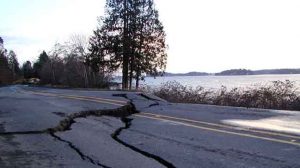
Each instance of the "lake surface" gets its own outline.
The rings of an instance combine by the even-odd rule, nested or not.
[[[300,88],[300,74],[294,74],[290,75],[259,75],[237,76],[193,76],[161,77],[156,77],[155,79],[152,77],[147,77],[144,82],[140,84],[147,85],[153,87],[157,87],[161,85],[163,83],[170,81],[176,81],[184,85],[186,85],[194,87],[201,86],[208,89],[219,89],[222,85],[228,87],[226,88],[243,87],[253,87],[256,85],[264,85],[269,84],[273,81],[277,81],[278,80],[283,81],[287,80],[294,81],[296,86]]]

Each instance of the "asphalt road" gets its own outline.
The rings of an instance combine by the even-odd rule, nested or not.
[[[252,167],[275,167],[300,167],[300,112],[240,108],[186,104],[172,104],[153,96],[133,92],[57,89],[21,86],[0,87],[0,167],[186,167],[222,168],[227,167],[233,168]],[[111,113],[131,104],[135,107],[135,114],[122,119],[91,112],[102,112],[107,109]]]

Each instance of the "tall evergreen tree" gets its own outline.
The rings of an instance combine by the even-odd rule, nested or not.
[[[8,63],[9,67],[12,72],[13,76],[14,81],[16,78],[20,73],[21,72],[17,58],[17,57],[14,51],[10,50],[12,51],[9,51],[8,58]]]
[[[3,57],[1,58],[7,60],[6,57],[7,51],[4,47],[4,42],[2,38],[0,36],[0,57]]]
[[[7,55],[7,51],[4,47],[4,42],[2,38],[0,36],[0,84],[4,83],[8,84],[12,82],[14,79],[13,80],[13,75],[9,67]]]
[[[107,0],[105,13],[104,17],[100,19],[100,27],[94,32],[94,36],[90,39],[91,62],[96,65],[100,63],[106,64],[110,68],[114,70],[118,68],[122,67],[122,85],[123,89],[128,89],[129,85],[131,86],[132,80],[135,74],[137,88],[143,73],[146,73],[155,76],[164,71],[167,57],[166,52],[165,35],[162,24],[158,18],[158,12],[154,6],[153,0]]]
[[[0,39],[0,51],[1,53],[4,48],[3,44],[4,42],[1,36]]]
[[[44,50],[39,56],[38,60],[33,64],[33,66],[34,76],[40,78],[41,71],[44,65],[48,62],[49,62],[49,57],[48,55]]]
[[[33,69],[30,61],[26,61],[23,65],[22,68],[23,74],[25,79],[28,79],[32,77],[33,73]]]
[[[157,76],[164,72],[166,64],[167,58],[166,50],[167,48],[165,41],[166,34],[165,34],[163,25],[159,20],[158,12],[155,8],[153,0],[135,0],[133,4],[133,16],[134,21],[131,30],[133,31],[131,35],[134,38],[132,43],[133,45],[133,52],[131,56],[133,61],[131,63],[133,68],[134,69],[130,70],[135,72],[136,82],[136,89],[139,85],[139,80],[143,78],[141,74],[148,74],[152,76]]]

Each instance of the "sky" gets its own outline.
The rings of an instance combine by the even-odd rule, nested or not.
[[[192,71],[207,72],[213,73],[228,69],[244,68],[255,70],[262,69],[285,68],[300,68],[300,0],[294,0],[183,0],[154,0],[160,15],[160,19],[164,25],[167,36],[167,42],[169,46],[168,53],[168,57],[167,72],[183,73]],[[72,35],[77,34],[84,35],[88,37],[97,26],[97,17],[102,16],[104,12],[105,0],[0,0],[0,35],[4,40],[5,44],[5,48],[15,51],[21,64],[27,60],[34,61],[43,50],[50,51],[56,42],[62,43],[68,40]]]

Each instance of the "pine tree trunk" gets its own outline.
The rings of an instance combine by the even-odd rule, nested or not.
[[[88,87],[89,83],[88,85],[88,78],[87,71],[87,67],[88,66],[84,65],[84,79],[85,87]]]
[[[140,73],[139,67],[137,67],[136,78],[136,90],[138,90],[139,89],[139,85]]]
[[[123,30],[124,28],[123,43],[123,68],[122,73],[123,71],[122,82],[122,89],[127,90],[128,88],[128,67],[129,63],[128,46],[128,25],[127,8],[127,0],[124,0],[124,10],[123,17],[124,25]]]
[[[135,65],[136,67],[135,62],[135,52],[134,48],[135,50],[135,46],[136,45],[132,44],[133,45],[131,49],[130,65],[130,74],[129,79],[130,77],[130,84],[129,82],[130,87],[129,85],[130,90],[132,90],[133,74],[134,70],[135,70]],[[135,36],[135,35],[136,34],[132,35]]]
[[[132,90],[132,86],[133,72],[133,67],[132,58],[131,60],[130,67],[130,71],[129,82],[130,80],[129,85],[129,89]]]
[[[56,80],[55,77],[55,73],[54,69],[53,65],[54,67],[53,62],[50,63],[51,67],[52,78],[51,82],[52,80],[52,85],[55,85]]]

